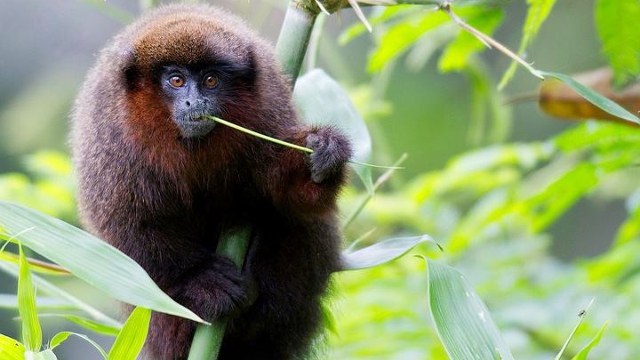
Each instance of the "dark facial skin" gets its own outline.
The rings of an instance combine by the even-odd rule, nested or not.
[[[173,116],[173,120],[178,126],[183,137],[188,138],[197,138],[205,136],[214,128],[216,123],[209,119],[204,118],[205,115],[219,116],[220,110],[220,90],[222,86],[220,77],[213,68],[208,67],[200,68],[170,65],[163,67],[160,77],[161,88],[169,101]]]

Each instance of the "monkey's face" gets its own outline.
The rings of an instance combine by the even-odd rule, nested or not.
[[[206,115],[220,116],[220,98],[222,94],[221,73],[214,67],[208,66],[200,67],[171,65],[163,67],[160,73],[160,85],[163,92],[168,101],[172,114],[172,118],[178,127],[183,137],[188,138],[193,138],[205,136],[213,129],[216,123],[210,119],[206,119]]]

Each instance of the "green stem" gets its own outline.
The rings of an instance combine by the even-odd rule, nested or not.
[[[222,318],[214,322],[211,326],[203,325],[199,325],[196,330],[189,355],[188,360],[213,360],[217,359],[224,335],[228,319]],[[249,244],[251,229],[250,227],[243,227],[230,230],[221,237],[215,253],[229,258],[240,268],[242,267]]]
[[[317,15],[306,11],[297,6],[295,1],[292,1],[288,7],[276,46],[276,55],[285,73],[291,77],[291,85],[293,86],[299,74],[310,39]]]

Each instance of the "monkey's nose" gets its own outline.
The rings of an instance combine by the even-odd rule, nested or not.
[[[186,101],[185,104],[188,108],[191,104],[190,103],[190,102],[191,101]]]

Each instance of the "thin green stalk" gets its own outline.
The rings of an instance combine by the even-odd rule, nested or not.
[[[281,145],[295,149],[300,151],[309,153],[313,153],[313,150],[309,148],[290,143],[265,135],[243,127],[225,120],[212,116],[204,116],[207,118],[214,121],[237,130],[259,138],[265,140]]]
[[[188,360],[213,360],[217,359],[224,335],[228,319],[222,318],[214,322],[211,326],[203,325],[199,325],[195,333]],[[243,266],[246,253],[248,248],[251,231],[251,227],[243,227],[230,230],[221,238],[215,253],[228,257],[240,268]]]

